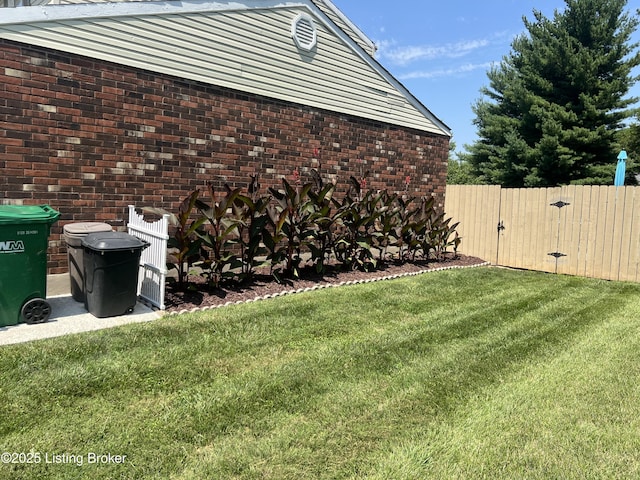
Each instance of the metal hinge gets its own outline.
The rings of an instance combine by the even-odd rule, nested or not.
[[[566,254],[559,252],[551,252],[553,253],[548,253],[548,256],[551,256],[556,258],[557,259],[561,257],[563,257],[567,256]]]
[[[567,206],[571,204],[566,202],[565,202],[561,200],[554,203],[551,203],[550,206],[554,206],[559,208],[559,209],[565,206]]]

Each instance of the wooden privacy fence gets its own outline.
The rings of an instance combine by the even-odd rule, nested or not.
[[[459,222],[458,231],[463,240],[458,251],[465,254],[477,256],[497,265],[613,280],[640,282],[640,187],[588,186],[568,186],[552,188],[529,188],[515,189],[484,185],[449,185],[446,190],[445,211],[454,221]]]

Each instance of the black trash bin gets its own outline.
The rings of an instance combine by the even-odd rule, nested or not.
[[[100,232],[87,235],[82,242],[83,250],[85,306],[90,313],[99,318],[122,315],[133,311],[137,301],[139,263],[142,250],[148,247],[148,243],[134,236],[121,232]]]
[[[84,302],[85,298],[84,287],[84,271],[83,262],[84,252],[82,246],[82,242],[86,236],[92,233],[105,232],[113,231],[110,224],[98,222],[79,222],[65,225],[63,228],[64,238],[67,246],[70,286],[72,297],[76,302]]]

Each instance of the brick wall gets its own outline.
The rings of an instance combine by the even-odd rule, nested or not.
[[[360,177],[368,170],[367,182],[372,188],[405,191],[405,178],[410,177],[409,193],[413,195],[436,195],[438,205],[443,209],[449,138],[316,109],[41,48],[0,40],[0,196],[0,203],[49,204],[63,213],[52,231],[49,254],[49,273],[66,272],[66,250],[60,239],[63,225],[75,221],[104,221],[123,228],[128,204],[173,208],[194,188],[203,187],[208,179],[219,186],[246,187],[251,174],[260,173],[261,190],[277,185],[297,168],[306,182],[310,168],[318,169],[324,179],[338,181],[338,191],[346,191],[349,175]]]

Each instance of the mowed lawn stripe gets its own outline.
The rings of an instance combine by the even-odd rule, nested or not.
[[[101,466],[94,478],[281,478],[419,478],[423,475],[499,475],[512,464],[544,472],[558,446],[540,441],[541,417],[554,414],[545,395],[558,396],[573,363],[601,355],[602,340],[625,324],[629,332],[635,325],[640,286],[526,272],[482,268],[434,273],[397,280],[324,290],[161,320],[157,322],[0,349],[3,411],[0,415],[1,444],[16,449],[77,452],[97,450],[128,454],[128,464]],[[640,413],[639,407],[625,403],[634,388],[606,369],[635,358],[633,348],[625,344],[638,338],[622,334],[616,361],[605,362],[593,372],[602,390],[618,392],[628,415]],[[13,477],[83,478],[69,465],[34,465],[20,469],[11,464]],[[531,426],[525,421],[504,423],[504,408],[517,412],[525,399],[538,399],[539,415]],[[577,413],[581,397],[574,395],[567,402]],[[615,438],[609,438],[620,461],[625,459]],[[589,386],[592,380],[580,376],[577,386]],[[581,344],[592,349],[578,355]],[[603,400],[594,409],[606,409]],[[500,455],[517,460],[507,463]],[[514,442],[519,431],[523,440]]]

